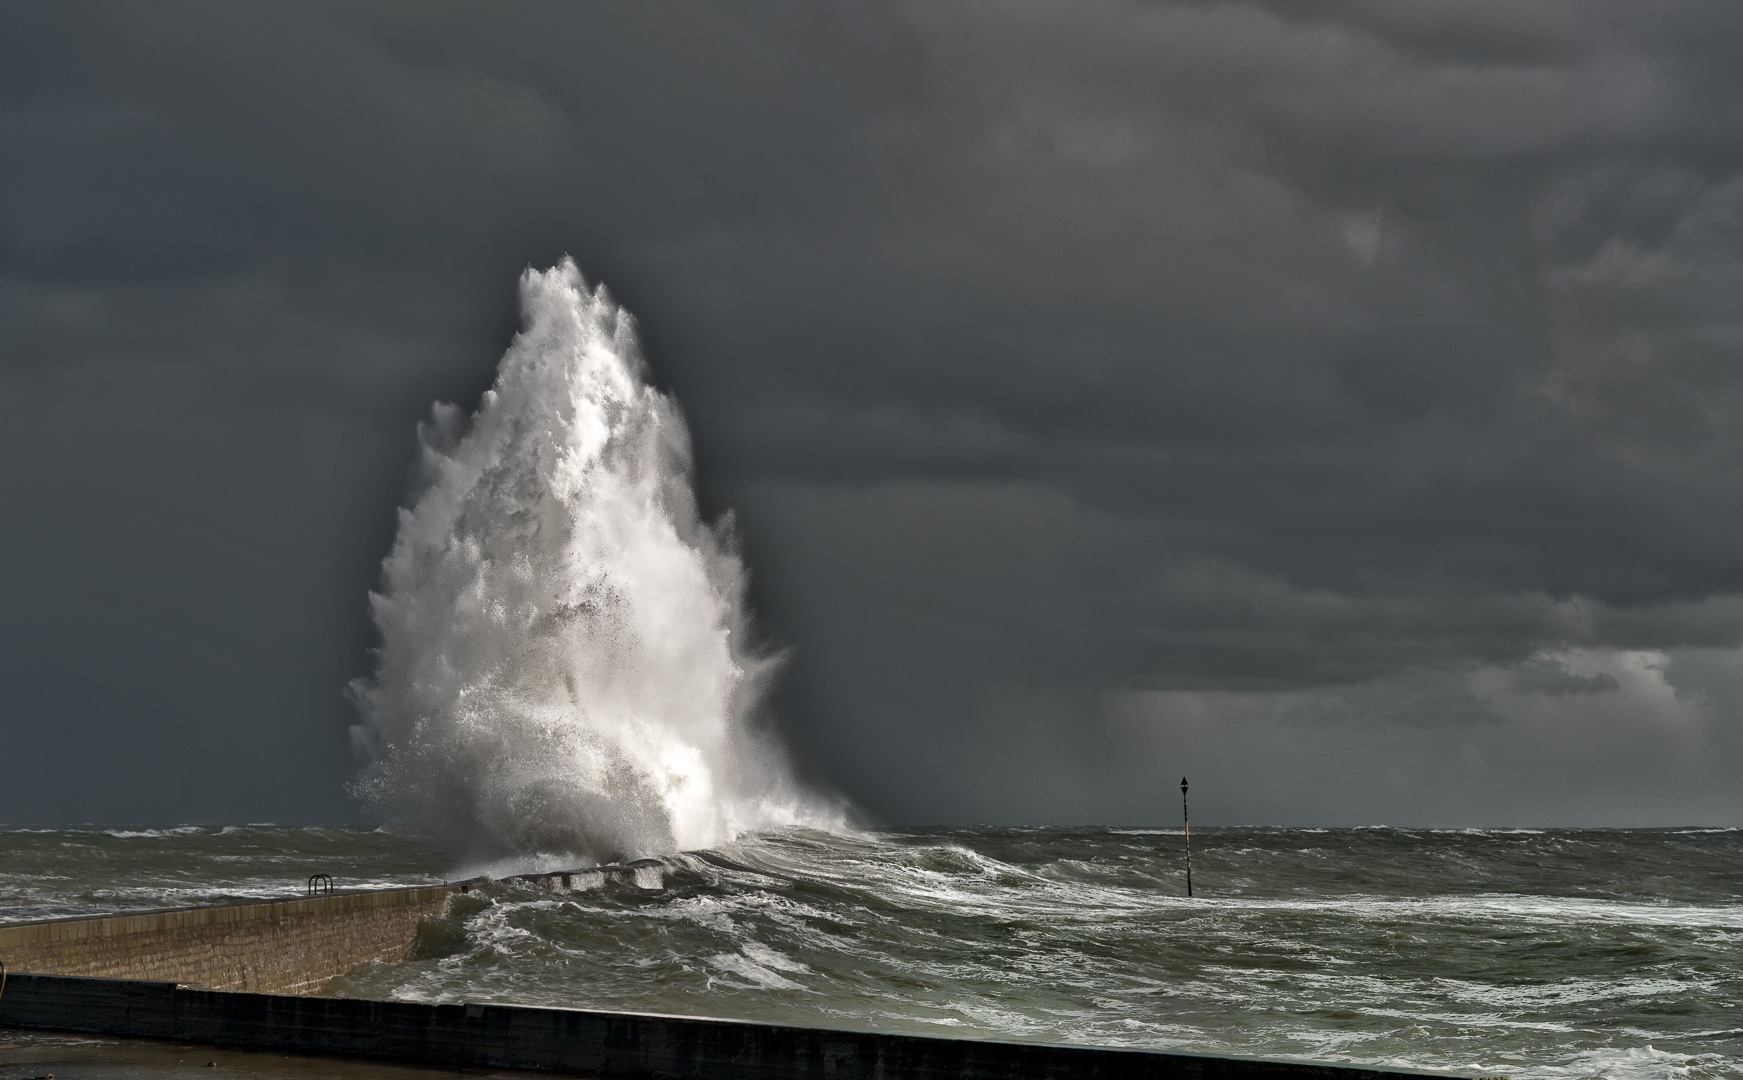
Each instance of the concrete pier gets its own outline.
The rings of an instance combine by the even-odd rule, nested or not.
[[[404,960],[422,917],[441,914],[450,895],[465,887],[456,885],[346,893],[255,904],[174,909],[113,916],[0,924],[0,960],[10,972],[166,980],[216,989],[315,994],[331,979],[365,962]]]
[[[1454,1074],[1143,1051],[886,1034],[659,1015],[474,1004],[439,1005],[197,990],[167,982],[24,975],[10,977],[0,995],[0,1026],[76,1031],[305,1053],[319,1053],[465,1066],[525,1069],[621,1080],[1400,1080]]]

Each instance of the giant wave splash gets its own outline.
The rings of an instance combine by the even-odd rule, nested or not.
[[[381,639],[374,676],[351,687],[363,721],[353,732],[370,763],[352,790],[385,819],[429,833],[472,860],[615,860],[717,845],[745,831],[796,824],[830,825],[828,812],[800,789],[761,715],[778,658],[751,644],[744,571],[729,517],[710,525],[694,500],[689,434],[675,402],[649,384],[632,317],[566,259],[548,271],[527,270],[520,281],[524,323],[472,417],[441,404],[421,427],[417,491],[405,510],[370,608]]]

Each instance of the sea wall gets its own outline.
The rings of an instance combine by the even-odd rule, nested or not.
[[[1448,1075],[1405,1070],[1058,1045],[1016,1043],[832,1030],[685,1017],[479,1004],[442,1005],[195,990],[172,983],[14,975],[0,991],[0,1026],[43,1028],[299,1052],[580,1074],[604,1080],[1388,1080]]]
[[[305,899],[217,907],[183,908],[133,914],[0,925],[0,960],[10,972],[181,982],[215,989],[300,994],[315,993],[328,981],[365,962],[404,960],[422,916],[440,914],[457,885],[324,895]]]

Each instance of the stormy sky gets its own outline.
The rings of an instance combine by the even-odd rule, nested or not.
[[[517,326],[516,275],[569,254],[639,317],[654,373],[691,420],[705,508],[736,513],[765,635],[791,653],[775,716],[805,774],[881,822],[1172,822],[1184,772],[1204,824],[1743,824],[1743,73],[1743,9],[1726,2],[1471,0],[542,3],[54,3],[0,7],[0,822],[355,821],[345,682],[370,670],[367,598],[391,539],[420,420],[437,399],[472,407]]]

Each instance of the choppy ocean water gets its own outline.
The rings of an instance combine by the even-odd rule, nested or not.
[[[502,880],[457,899],[447,918],[427,922],[407,963],[364,967],[329,987],[332,994],[428,1001],[483,1001],[708,1015],[863,1028],[1469,1070],[1537,1078],[1743,1077],[1743,831],[1701,829],[1504,831],[1201,829],[1193,831],[1194,898],[1184,897],[1180,831],[1136,828],[939,828],[886,830],[852,837],[795,830],[662,859],[656,871],[562,893]],[[246,826],[228,828],[0,830],[0,921],[300,894],[309,873],[332,873],[341,887],[428,883],[472,874],[416,841],[377,831]]]

